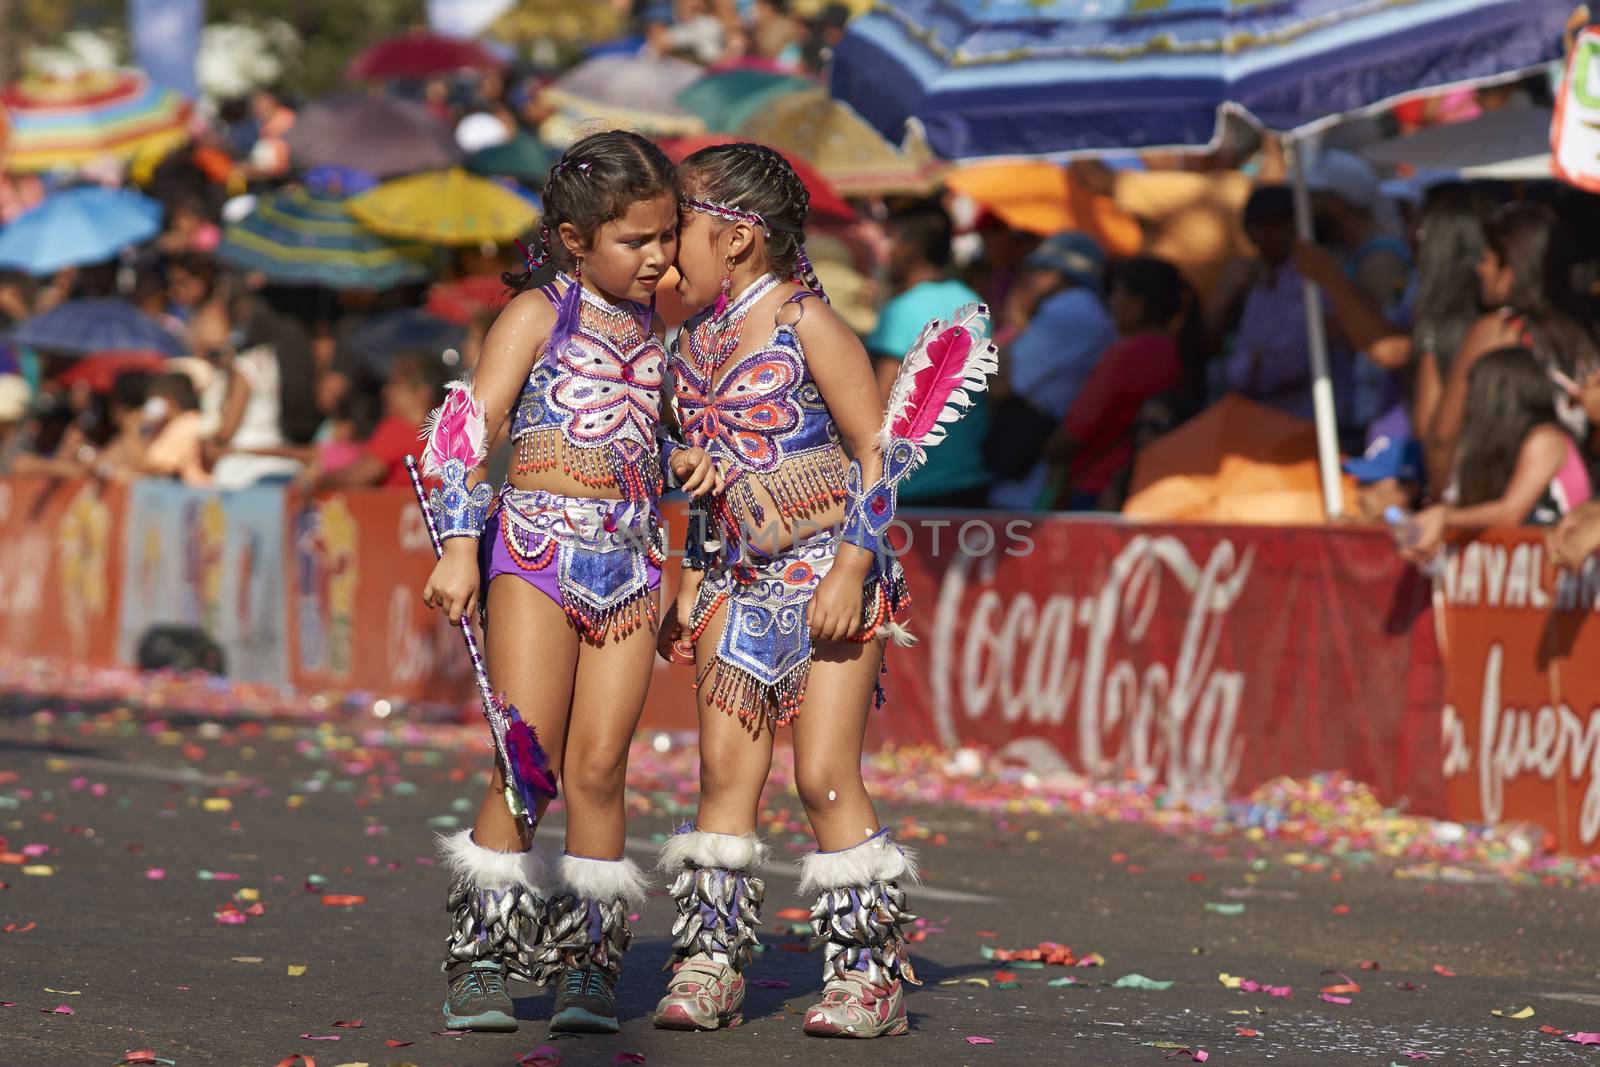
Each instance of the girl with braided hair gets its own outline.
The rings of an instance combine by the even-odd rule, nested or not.
[[[925,329],[891,398],[889,421],[866,350],[828,305],[804,252],[807,190],[782,155],[761,145],[733,144],[705,148],[679,165],[683,207],[677,263],[684,306],[698,309],[675,341],[669,362],[684,441],[713,457],[712,491],[691,506],[689,537],[677,602],[665,611],[658,645],[664,658],[694,664],[700,726],[701,792],[696,819],[668,838],[659,861],[679,911],[674,933],[675,973],[653,1019],[662,1028],[712,1030],[738,1021],[764,888],[758,873],[766,851],[754,832],[777,729],[793,728],[796,786],[820,848],[802,860],[801,893],[816,894],[811,923],[826,960],[824,998],[806,1013],[804,1031],[815,1036],[872,1037],[907,1033],[903,982],[916,982],[906,950],[904,882],[916,879],[915,859],[882,829],[859,772],[867,714],[879,703],[886,642],[910,643],[900,619],[908,605],[903,573],[885,537],[898,483],[968,405],[994,358],[981,332],[981,308],[967,308],[935,342]]]
[[[445,549],[423,592],[425,601],[461,623],[481,603],[490,681],[539,735],[567,799],[566,847],[551,871],[533,850],[529,827],[549,801],[521,805],[496,769],[472,828],[440,838],[441,853],[454,878],[447,898],[453,921],[445,960],[447,1026],[475,1030],[516,1030],[505,978],[558,984],[551,1031],[617,1031],[614,987],[630,937],[626,914],[643,903],[646,888],[638,868],[624,857],[624,770],[649,681],[663,546],[656,503],[667,474],[660,422],[665,357],[662,324],[653,314],[655,288],[674,260],[679,210],[673,167],[657,146],[629,132],[606,132],[580,140],[567,151],[546,185],[544,225],[525,274],[506,278],[519,291],[491,327],[471,383],[456,383],[425,429],[424,470],[444,484],[434,498]],[[498,495],[481,479],[485,452],[504,427],[514,447],[512,471]],[[672,473],[692,495],[709,486],[713,467],[703,451],[676,447]],[[533,808],[531,821],[514,816],[515,807]]]

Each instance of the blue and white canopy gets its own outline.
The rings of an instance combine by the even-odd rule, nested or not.
[[[879,0],[877,8],[854,22],[834,54],[833,95],[850,104],[892,141],[900,142],[909,119],[919,120],[935,153],[948,159],[1006,155],[1046,155],[1209,143],[1216,132],[1219,107],[1239,107],[1268,129],[1295,132],[1400,97],[1448,85],[1504,77],[1560,58],[1562,29],[1575,0]]]

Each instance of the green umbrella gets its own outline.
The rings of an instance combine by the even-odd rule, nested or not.
[[[702,118],[708,130],[715,132],[732,132],[778,97],[817,87],[815,83],[806,78],[751,69],[735,69],[707,75],[695,81],[677,95],[677,101],[682,107]]]
[[[483,176],[512,178],[524,184],[539,188],[544,185],[557,158],[552,150],[537,139],[524,132],[520,132],[509,141],[480,150],[467,157],[465,165],[470,172]]]

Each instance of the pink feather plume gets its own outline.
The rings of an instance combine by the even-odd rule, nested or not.
[[[431,413],[422,428],[420,437],[425,443],[421,465],[424,475],[437,477],[442,470],[444,463],[451,459],[462,459],[469,471],[482,463],[485,457],[485,423],[483,409],[474,396],[469,385],[463,382],[453,382],[449,385],[445,401]]]
[[[946,435],[943,425],[958,420],[973,403],[973,395],[987,388],[987,377],[999,371],[995,348],[986,338],[988,314],[982,305],[969,305],[957,311],[950,325],[938,320],[929,323],[905,357],[891,392],[878,445],[887,450],[894,439],[910,440],[920,451],[937,443]]]

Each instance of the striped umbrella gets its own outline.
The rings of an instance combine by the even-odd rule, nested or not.
[[[160,353],[171,356],[187,355],[185,343],[126,301],[114,298],[86,298],[66,302],[49,311],[26,320],[7,333],[12,341],[46,352],[83,355],[92,353],[136,351]]]
[[[1516,75],[1560,57],[1570,0],[886,0],[875,11],[854,23],[834,53],[832,88],[889,137],[899,137],[914,118],[935,151],[947,158],[1051,154],[1209,143],[1219,129],[1221,109],[1239,109],[1267,128],[1287,133],[1299,235],[1311,239],[1311,211],[1296,138],[1356,112],[1451,85]],[[1342,512],[1337,436],[1320,296],[1307,280],[1305,304],[1325,510],[1331,520]]]
[[[219,259],[247,271],[260,272],[276,284],[326,287],[333,289],[386,289],[427,278],[431,248],[420,243],[400,244],[388,241],[362,227],[345,209],[346,201],[312,195],[302,189],[291,189],[264,199],[250,215],[225,229],[216,254]]]
[[[162,210],[159,202],[130,191],[84,186],[64,190],[53,194],[0,230],[0,268],[21,270],[36,276],[47,276],[66,267],[103,262],[117,255],[122,249],[142,243],[160,232]]]
[[[528,231],[539,218],[538,208],[526,198],[487,179],[471,175],[458,167],[389,181],[374,190],[344,202],[349,211],[364,227],[384,236],[458,246],[507,241]]]
[[[881,0],[874,11],[853,23],[833,55],[834,95],[849,103],[891,140],[899,141],[910,118],[918,120],[933,150],[944,159],[1208,144],[1217,128],[1219,106],[1239,107],[1271,130],[1303,131],[1396,98],[1525,70],[1561,56],[1561,34],[1574,0],[912,0]]]
[[[11,172],[33,172],[80,167],[107,155],[129,160],[138,154],[166,152],[186,141],[190,104],[174,92],[154,86],[143,74],[135,71],[86,71],[63,77],[32,74],[0,91],[0,100],[9,113],[12,126],[4,163]]]

